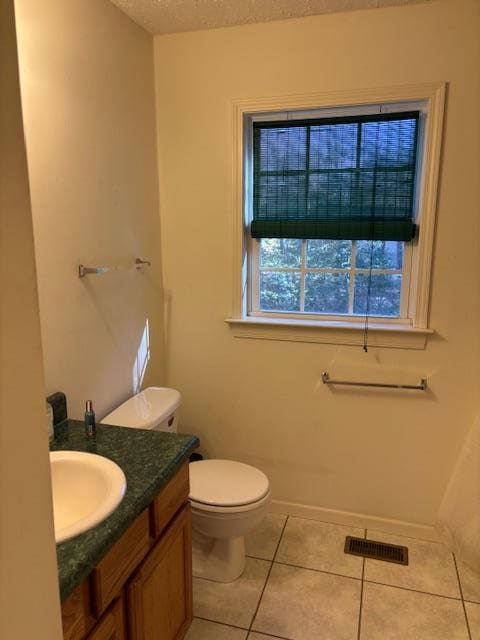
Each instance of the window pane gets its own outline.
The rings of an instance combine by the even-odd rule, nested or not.
[[[260,309],[264,311],[300,311],[300,281],[301,277],[299,273],[265,271],[260,273]]]
[[[367,167],[381,166],[385,167],[400,166],[412,163],[415,156],[415,142],[416,120],[406,120],[363,123],[362,128],[361,167]]]
[[[350,240],[308,240],[307,245],[307,267],[312,268],[347,268],[350,266],[352,243]]]
[[[255,212],[259,219],[268,219],[273,212],[276,218],[296,218],[304,216],[306,212],[306,179],[304,174],[294,174],[296,175],[276,176],[267,175],[259,177],[259,182],[254,191],[254,198]]]
[[[404,248],[404,243],[395,241],[373,241],[363,240],[356,243],[356,267],[370,269],[370,260],[372,260],[372,268],[377,269],[402,269]]]
[[[310,167],[313,169],[331,169],[352,168],[356,166],[357,138],[358,124],[337,124],[333,125],[312,126],[310,136]]]
[[[375,315],[397,317],[400,315],[400,301],[402,276],[399,274],[387,275],[385,274],[371,275],[371,281],[368,310],[369,315]],[[354,314],[365,314],[367,311],[367,300],[369,281],[369,275],[365,274],[357,274],[355,277],[354,310]]]
[[[292,239],[262,239],[260,249],[260,267],[299,267],[301,264],[302,240]]]
[[[306,165],[306,128],[301,127],[281,128],[269,128],[260,130],[257,151],[259,153],[257,169],[262,172],[267,171],[282,172],[290,170],[305,169]]]
[[[315,273],[307,273],[305,277],[305,312],[312,312],[330,314],[348,314],[348,309],[349,279],[349,274]]]
[[[339,172],[324,174],[310,174],[309,179],[308,202],[308,210],[309,214],[317,216],[337,216],[357,213],[357,203],[355,199],[355,178],[352,172],[337,171]]]
[[[396,171],[392,172],[377,170],[375,177],[375,185],[374,206],[371,212],[380,225],[383,217],[391,215],[398,218],[408,216],[412,210],[412,199],[414,184],[414,175],[412,171],[408,169],[404,171]]]

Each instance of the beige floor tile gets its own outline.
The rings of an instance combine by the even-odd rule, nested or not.
[[[265,635],[260,633],[254,632],[248,636],[248,640],[281,640],[283,639],[278,639],[278,637],[270,635]]]
[[[239,579],[230,583],[220,583],[198,578],[193,578],[193,591],[194,615],[203,618],[240,627],[248,628],[255,612],[270,566],[269,562],[262,560],[247,558],[245,571]]]
[[[346,535],[364,537],[364,529],[326,523],[301,518],[289,517],[276,558],[277,561],[308,568],[326,571],[342,575],[360,578],[362,574],[363,558],[344,553],[345,539]]]
[[[262,522],[251,534],[247,535],[245,540],[246,548],[246,555],[254,557],[268,560],[272,560],[278,544],[287,516],[282,514],[272,513],[268,513]]]
[[[461,601],[387,586],[365,583],[363,595],[361,629],[360,640],[468,640],[468,634],[463,607]]]
[[[460,598],[459,586],[453,557],[446,547],[440,543],[428,542],[401,536],[395,536],[372,530],[367,530],[367,538],[394,544],[407,546],[409,550],[409,566],[404,566],[376,560],[366,559],[365,564],[365,580],[422,591],[434,594]]]
[[[465,603],[472,639],[473,640],[480,640],[480,605],[467,602]]]
[[[330,640],[356,640],[359,614],[361,581],[355,579],[337,576],[310,570],[278,564],[274,564],[257,614],[253,624],[253,630],[296,640],[311,640],[315,638]]]
[[[247,636],[248,631],[235,628],[216,623],[195,618],[184,640],[245,640]]]
[[[466,565],[457,560],[457,563],[464,600],[480,603],[480,573],[475,572]]]

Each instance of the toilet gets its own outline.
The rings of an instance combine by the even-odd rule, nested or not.
[[[236,461],[214,459],[190,462],[190,500],[192,516],[193,575],[220,582],[231,582],[241,575],[245,567],[245,535],[254,529],[262,520],[266,513],[270,497],[270,487],[268,477],[255,467]],[[176,432],[178,427],[178,414],[182,396],[177,390],[161,387],[150,387],[129,399],[102,419],[101,423],[127,427],[161,431]]]

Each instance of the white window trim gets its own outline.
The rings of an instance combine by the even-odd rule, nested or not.
[[[428,334],[434,333],[428,326],[428,314],[438,181],[446,84],[441,82],[415,85],[242,100],[233,103],[233,201],[232,206],[234,218],[234,277],[232,315],[227,320],[237,337],[241,337],[341,344],[363,344],[363,323],[353,322],[349,319],[306,318],[268,317],[248,315],[248,246],[249,240],[246,220],[250,218],[250,213],[244,209],[252,199],[243,190],[249,188],[249,181],[244,178],[251,169],[246,165],[250,140],[245,134],[245,123],[251,119],[277,118],[282,114],[286,119],[292,117],[291,112],[311,110],[309,115],[315,115],[315,110],[336,109],[341,105],[344,109],[363,107],[370,112],[381,104],[384,112],[391,102],[397,110],[399,103],[405,103],[405,109],[415,102],[426,102],[423,155],[420,159],[421,184],[418,194],[418,209],[421,213],[421,224],[416,249],[413,253],[412,273],[417,274],[411,281],[410,302],[413,306],[412,321],[390,322],[375,318],[369,319],[369,344],[373,346],[415,348],[424,348]]]

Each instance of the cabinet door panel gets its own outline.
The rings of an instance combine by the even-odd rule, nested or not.
[[[116,601],[104,615],[87,640],[125,640],[124,603],[122,598]]]
[[[95,623],[90,606],[90,594],[88,580],[84,580],[62,605],[62,614],[63,634],[64,640],[83,640],[89,630],[93,627]]]
[[[98,617],[117,595],[133,571],[140,563],[146,555],[151,545],[149,525],[149,511],[147,507],[137,518],[134,522],[114,545],[92,572],[93,602],[95,612]]]
[[[137,571],[127,587],[128,602],[129,640],[181,640],[185,635],[192,620],[191,563],[191,522],[190,509],[187,504],[178,514],[157,544],[151,551]]]

